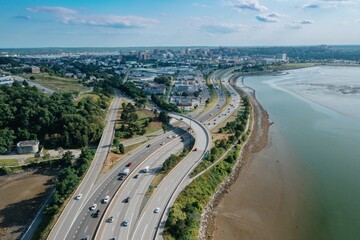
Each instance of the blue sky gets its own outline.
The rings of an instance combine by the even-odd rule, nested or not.
[[[0,39],[0,48],[23,47],[115,47],[138,46],[268,46],[291,45],[344,44],[360,44],[360,0],[206,0],[102,0],[0,0],[0,26],[2,33]]]

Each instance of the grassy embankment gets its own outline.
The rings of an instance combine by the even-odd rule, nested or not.
[[[151,111],[144,109],[137,109],[136,112],[138,119],[136,122],[136,125],[143,126],[145,130],[145,134],[141,135],[135,134],[130,138],[118,137],[120,143],[123,141],[137,138],[138,137],[145,137],[150,135],[153,133],[162,129],[162,123],[156,120],[155,114]],[[105,173],[109,170],[124,157],[128,153],[135,149],[144,144],[147,140],[145,139],[144,141],[133,143],[135,144],[124,146],[125,152],[126,153],[122,154],[117,150],[119,149],[114,148],[111,153],[109,153],[108,157],[104,164],[102,171],[102,173]],[[118,112],[117,119],[119,119],[116,124],[115,129],[120,129],[123,122],[120,120],[122,109],[121,107]]]
[[[209,100],[205,107],[201,112],[201,114],[202,114],[208,111],[217,101],[219,97],[217,92],[214,87],[210,79],[211,79],[211,77],[214,73],[207,76],[206,80],[206,84],[208,88],[209,92],[210,95]]]
[[[235,164],[239,156],[242,145],[246,141],[249,131],[245,132],[245,128],[250,112],[250,105],[247,99],[243,99],[245,110],[237,117],[235,121],[229,123],[223,130],[228,132],[230,136],[225,140],[217,141],[210,154],[206,156],[204,160],[197,166],[192,174],[194,176],[213,164],[206,172],[200,175],[180,193],[170,211],[169,217],[166,223],[164,234],[165,240],[193,240],[198,239],[201,215],[212,196],[217,190],[219,186],[229,175],[232,171]],[[226,152],[225,156],[222,155]]]
[[[18,160],[16,159],[0,159],[0,167],[11,166],[15,166],[19,165],[18,162]]]
[[[31,76],[35,78],[34,82],[42,85],[48,88],[58,92],[84,92],[90,90],[90,89],[82,85],[78,80],[71,78],[67,78],[56,76],[50,76],[49,74],[45,73],[42,73],[38,74],[24,74],[23,77],[29,80]]]
[[[279,70],[277,71],[286,70],[297,69],[311,67],[318,65],[319,64],[311,63],[285,63],[285,64],[269,66],[268,69],[271,70]]]

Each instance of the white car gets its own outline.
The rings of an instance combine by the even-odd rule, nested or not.
[[[110,198],[111,197],[107,196],[103,199],[103,203],[108,203]]]
[[[90,210],[95,210],[97,206],[97,204],[93,204],[90,208]]]
[[[82,196],[82,194],[80,194],[76,196],[75,199],[76,200],[80,200]]]
[[[158,207],[154,209],[154,213],[159,213],[160,209],[159,207]]]
[[[113,222],[113,218],[115,217],[111,216],[108,220],[109,223],[112,223]]]

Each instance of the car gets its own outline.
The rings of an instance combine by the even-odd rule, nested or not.
[[[137,179],[139,175],[140,174],[136,174],[136,176],[135,174],[133,178]]]
[[[133,164],[130,162],[128,163],[127,163],[126,167],[129,167]]]
[[[114,218],[112,215],[108,220],[109,223],[112,223]]]
[[[128,197],[124,199],[124,203],[128,203],[130,201],[130,197]]]
[[[82,196],[82,194],[78,194],[75,198],[75,200],[80,200]]]
[[[154,209],[154,213],[159,213],[160,209],[159,207],[158,207]]]
[[[164,145],[166,143],[164,142],[163,142],[159,145]]]
[[[98,210],[92,214],[92,217],[95,218],[99,217],[100,211],[101,210]]]
[[[180,118],[180,120],[183,120],[183,118]]]
[[[197,151],[197,147],[196,146],[193,150],[193,151]]]
[[[114,237],[109,240],[118,240],[116,239],[118,238]]]
[[[209,121],[208,125],[212,124],[210,123]]]
[[[149,148],[151,145],[152,144],[148,144],[147,147]]]
[[[176,135],[175,133],[174,138],[178,137],[177,133]]]
[[[118,180],[123,180],[124,178],[124,176],[122,175],[118,177]]]
[[[105,203],[105,204],[109,202],[110,197],[108,196],[106,196],[103,200],[102,202]]]
[[[89,240],[90,239],[89,236],[87,236],[81,239],[82,240]]]
[[[122,226],[126,226],[124,227],[128,226],[129,222],[130,221],[126,220],[122,222]]]
[[[94,203],[90,208],[90,210],[95,210],[97,206],[98,205]]]
[[[167,137],[168,139],[172,138],[172,135],[170,135]]]

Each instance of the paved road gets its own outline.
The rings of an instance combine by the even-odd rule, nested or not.
[[[138,218],[144,205],[144,200],[145,194],[149,187],[157,172],[160,170],[163,163],[171,154],[174,154],[180,151],[187,145],[194,141],[194,139],[189,133],[183,143],[179,137],[175,138],[174,141],[170,142],[168,146],[162,149],[157,153],[152,155],[145,161],[138,166],[137,170],[132,173],[127,179],[127,181],[117,193],[107,211],[104,218],[101,223],[96,239],[109,239],[117,236],[121,239],[128,239],[133,233],[134,228]],[[125,220],[129,221],[129,225],[126,227],[119,227]],[[141,171],[146,166],[150,166],[149,172],[145,173]],[[114,217],[114,221],[110,223],[106,221],[112,216]],[[129,202],[123,201],[128,197],[130,197]],[[137,179],[134,178],[135,175],[139,175]]]
[[[111,103],[109,108],[109,112],[106,119],[106,125],[97,150],[94,158],[89,169],[81,183],[75,193],[73,197],[79,194],[83,194],[82,198],[85,200],[89,197],[91,188],[94,184],[97,177],[101,170],[101,169],[111,147],[114,133],[114,129],[116,122],[117,113],[120,106],[120,98],[117,94]],[[57,222],[50,233],[47,239],[57,239],[61,240],[66,239],[67,232],[73,224],[74,219],[76,218],[82,206],[83,201],[70,201],[62,213]]]

